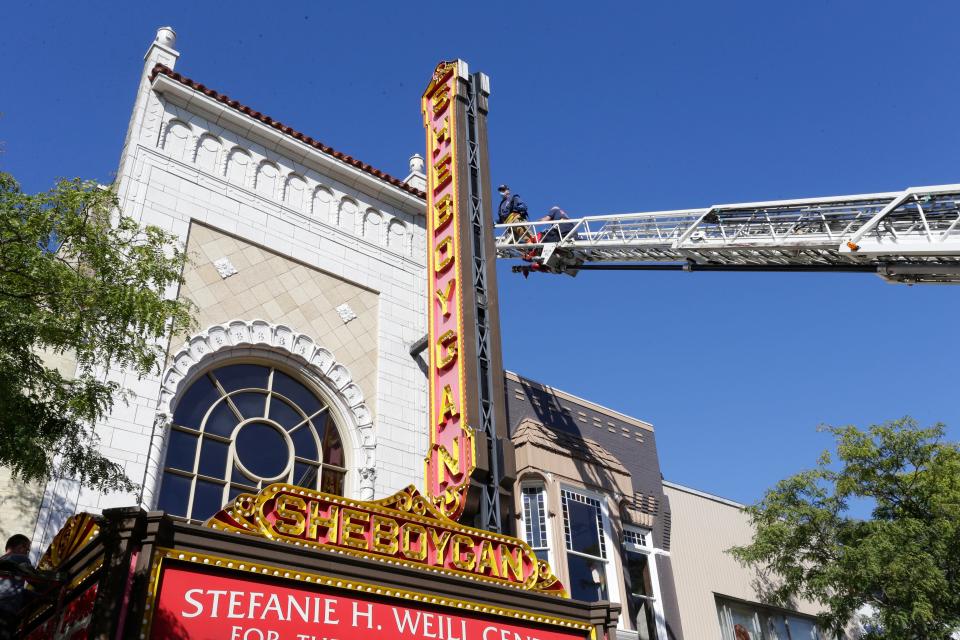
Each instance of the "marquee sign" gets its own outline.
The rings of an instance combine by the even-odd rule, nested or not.
[[[462,525],[449,519],[412,486],[388,498],[376,501],[364,502],[285,484],[272,484],[256,495],[242,494],[207,522],[211,528],[262,537],[309,548],[326,549],[433,571],[437,570],[478,580],[564,596],[566,592],[546,562],[538,559],[528,544],[516,538]]]
[[[447,517],[457,520],[463,512],[476,458],[470,400],[466,382],[464,330],[464,292],[470,281],[465,282],[461,251],[462,197],[461,164],[458,159],[461,123],[457,122],[458,62],[439,64],[422,99],[422,109],[427,130],[427,164],[428,168],[427,211],[428,290],[429,294],[428,331],[430,379],[430,412],[429,419],[430,447],[426,459],[425,477],[427,494]]]
[[[89,636],[89,626],[94,613],[94,605],[98,589],[98,583],[94,582],[79,594],[63,603],[58,609],[55,615],[29,633],[24,636],[24,640],[87,640]]]
[[[595,635],[588,624],[541,614],[524,612],[339,579],[210,556],[179,553],[173,550],[160,550],[165,555],[153,566],[151,614],[145,621],[151,639],[188,638],[221,638],[234,640],[367,640],[374,637],[383,640],[439,639],[443,640],[582,640]]]

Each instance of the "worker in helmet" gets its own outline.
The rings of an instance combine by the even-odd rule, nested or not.
[[[501,201],[498,208],[498,214],[497,223],[500,224],[520,222],[526,221],[528,211],[526,203],[516,194],[511,195],[510,187],[505,184],[501,184],[498,189],[501,196]],[[528,235],[529,231],[527,227],[514,227],[508,233],[515,243],[522,242]]]
[[[539,241],[543,243],[553,243],[557,242],[566,237],[573,229],[576,223],[570,222],[551,226]],[[540,221],[558,221],[570,219],[567,213],[558,206],[554,206],[549,211],[547,215],[540,219]]]
[[[570,235],[576,224],[575,222],[560,222],[570,220],[568,214],[558,206],[554,206],[549,211],[547,215],[539,219],[540,222],[554,222],[559,224],[550,225],[545,232],[539,232],[531,241],[545,246],[532,249],[521,257],[527,261],[538,262],[541,267],[552,267],[551,259],[555,256],[560,257],[562,252],[558,253],[557,243]]]
[[[499,205],[497,223],[500,224],[527,220],[528,207],[517,194],[511,194],[509,186],[505,184],[501,184],[498,189],[501,196],[501,201]],[[516,214],[516,218],[513,220],[508,219],[512,214]]]

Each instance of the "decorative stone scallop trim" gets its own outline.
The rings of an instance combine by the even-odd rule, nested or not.
[[[273,324],[263,320],[244,320],[236,319],[223,324],[210,326],[204,331],[189,338],[181,349],[176,352],[162,378],[158,414],[165,423],[171,419],[173,398],[184,388],[184,381],[191,382],[199,367],[205,368],[219,359],[230,358],[237,348],[260,348],[286,355],[304,367],[307,373],[316,377],[337,395],[337,400],[348,410],[359,433],[355,465],[359,475],[361,499],[372,499],[375,473],[375,439],[372,414],[366,404],[362,390],[354,381],[348,368],[337,360],[331,351],[319,345],[310,337],[282,324]]]

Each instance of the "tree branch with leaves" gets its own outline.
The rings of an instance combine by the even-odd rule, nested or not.
[[[910,417],[860,429],[853,426],[823,427],[836,438],[836,454],[823,453],[816,467],[781,481],[756,504],[746,509],[756,530],[751,544],[729,550],[741,563],[780,577],[771,595],[778,605],[798,596],[821,603],[825,609],[819,624],[838,635],[853,619],[864,618],[864,638],[879,640],[949,640],[960,628],[960,443],[945,441],[946,429],[941,423],[923,429]],[[868,518],[855,517],[852,507],[869,509]]]
[[[76,479],[84,486],[101,490],[135,490],[136,484],[126,476],[122,466],[102,455],[94,426],[109,414],[117,401],[125,401],[124,388],[105,374],[114,368],[140,376],[159,373],[169,337],[191,329],[193,304],[176,296],[187,257],[175,236],[157,227],[141,225],[132,218],[121,215],[115,193],[90,181],[63,180],[47,193],[25,194],[11,175],[0,172],[0,463],[26,482],[60,476]],[[75,375],[65,375],[45,362],[45,354],[64,355],[77,362]]]

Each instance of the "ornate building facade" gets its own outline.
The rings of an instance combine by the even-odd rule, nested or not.
[[[175,32],[165,27],[147,52],[115,184],[124,214],[175,233],[192,257],[179,291],[169,292],[195,302],[198,330],[190,336],[171,336],[166,369],[160,375],[141,379],[123,370],[103,372],[131,392],[96,429],[106,455],[123,464],[128,477],[143,485],[138,495],[96,493],[63,478],[45,487],[34,536],[35,549],[42,549],[69,514],[135,504],[202,522],[235,494],[278,481],[300,483],[366,499],[395,491],[420,479],[425,438],[425,381],[408,348],[425,332],[423,177],[417,170],[402,182],[176,73]]]

